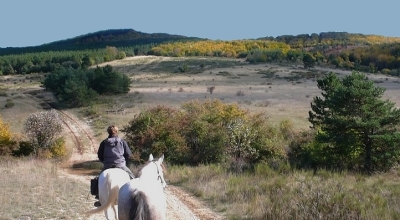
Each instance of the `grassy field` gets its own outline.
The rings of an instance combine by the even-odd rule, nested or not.
[[[227,219],[245,219],[260,220],[271,219],[290,220],[294,219],[311,220],[323,219],[328,220],[352,220],[356,219],[371,220],[391,220],[400,219],[400,186],[398,170],[394,170],[390,173],[371,176],[365,176],[348,173],[333,173],[321,170],[314,173],[310,171],[291,170],[284,166],[275,169],[261,164],[256,169],[255,173],[239,174],[227,173],[221,166],[210,166],[188,167],[174,166],[169,168],[167,177],[170,182],[183,187],[204,200],[215,210],[224,213]]]
[[[313,97],[320,96],[321,91],[317,88],[316,80],[332,71],[340,75],[349,74],[350,71],[317,67],[310,70],[303,68],[301,64],[246,64],[243,60],[223,58],[176,58],[147,56],[143,57],[138,56],[110,62],[102,65],[112,65],[114,69],[128,75],[132,80],[131,90],[127,95],[103,97],[99,103],[87,108],[67,109],[77,115],[83,120],[91,124],[97,136],[101,136],[104,132],[104,128],[110,123],[115,123],[121,127],[131,118],[143,109],[157,105],[163,105],[178,108],[185,102],[192,100],[218,99],[228,103],[237,103],[244,109],[254,112],[261,112],[266,114],[272,124],[276,124],[285,119],[289,119],[297,130],[307,129],[310,125],[307,119]],[[40,82],[45,76],[37,74],[28,76],[0,76],[0,113],[4,121],[9,123],[13,131],[20,132],[22,124],[29,113],[43,109],[44,103],[39,101],[51,99],[48,92],[44,92],[40,86]],[[400,79],[377,74],[368,77],[378,85],[387,89],[384,97],[400,105],[400,96],[397,95],[400,84]],[[213,93],[208,92],[210,87],[214,87]],[[7,103],[13,103],[11,107],[6,107]],[[181,73],[182,65],[186,71]],[[124,111],[116,111],[121,108]]]
[[[2,220],[10,220],[19,219],[23,220],[34,219],[62,219],[69,220],[84,219],[82,213],[92,208],[93,201],[92,196],[87,195],[89,191],[88,185],[80,181],[71,179],[65,182],[65,175],[59,172],[57,164],[46,161],[40,161],[28,159],[24,160],[8,159],[1,156],[0,165],[0,172],[1,176],[0,181],[0,204],[1,202],[0,211]]]
[[[227,173],[221,166],[210,165],[194,167],[168,166],[166,177],[168,184],[183,187],[205,202],[214,210],[229,219],[250,219],[254,220],[269,219],[301,219],[305,220],[330,219],[334,220],[338,219],[393,220],[400,219],[400,186],[398,169],[388,173],[369,176],[347,173],[333,173],[321,170],[316,173],[305,171],[291,170],[284,166],[275,169],[262,165],[256,168],[256,173],[238,174]],[[39,161],[30,159],[22,160],[11,159],[2,157],[0,161],[0,185],[1,219],[9,220],[20,219],[85,219],[81,213],[92,208],[93,198],[89,195],[88,183],[73,179],[66,180],[66,174],[61,172],[56,164],[49,161]]]
[[[349,74],[349,71],[319,67],[309,70],[295,64],[248,64],[236,59],[197,58],[134,57],[108,63],[116,70],[126,74],[133,80],[131,91],[126,95],[111,97],[105,97],[94,106],[65,110],[75,115],[84,123],[90,125],[95,137],[98,141],[104,138],[106,128],[110,123],[122,127],[132,118],[143,109],[157,105],[163,105],[178,108],[185,102],[192,100],[218,99],[228,103],[238,103],[240,107],[253,112],[262,112],[266,114],[273,125],[285,119],[289,119],[297,130],[309,129],[307,118],[312,98],[321,94],[316,85],[317,79],[332,71],[338,74]],[[399,200],[400,194],[398,169],[386,174],[379,174],[369,177],[347,173],[332,173],[321,170],[315,174],[305,171],[294,171],[284,166],[274,169],[267,167],[259,167],[255,174],[246,174],[236,175],[224,172],[220,166],[180,167],[170,166],[165,178],[172,184],[182,186],[204,200],[215,210],[225,214],[228,219],[400,219]],[[22,161],[5,160],[0,159],[0,188],[2,188],[0,199],[3,205],[0,209],[1,219],[79,219],[77,212],[91,208],[92,203],[85,200],[88,193],[87,184],[74,180],[66,181],[58,171],[55,164],[30,160]],[[47,102],[54,99],[39,86],[43,76],[34,74],[27,76],[0,76],[0,113],[4,122],[8,123],[13,133],[22,135],[23,124],[30,113],[48,108]],[[400,108],[399,79],[377,74],[367,76],[377,84],[387,89],[384,97],[396,103]],[[211,94],[207,88],[215,87]]]

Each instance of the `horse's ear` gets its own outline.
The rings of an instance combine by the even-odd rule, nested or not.
[[[164,153],[158,160],[160,164],[162,163],[164,158]]]
[[[154,159],[153,155],[151,153],[149,156],[149,160],[147,161],[153,161]]]

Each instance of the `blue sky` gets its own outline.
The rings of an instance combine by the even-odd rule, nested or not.
[[[338,0],[334,1],[312,0],[277,0],[273,1],[263,0],[249,0],[243,1],[229,0],[147,0],[138,1],[132,0],[116,0],[112,1],[96,0],[70,0],[66,1],[48,0],[1,0],[0,5],[0,47],[15,47],[34,46],[74,37],[102,30],[113,29],[131,29],[147,33],[164,33],[212,39],[228,40],[249,39],[270,36],[308,34],[332,31],[343,31],[351,33],[373,34],[394,37],[400,37],[398,10],[400,3],[396,0],[364,1]]]

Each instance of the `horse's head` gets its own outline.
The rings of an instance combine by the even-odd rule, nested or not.
[[[164,169],[163,163],[164,157],[164,155],[163,155],[157,159],[154,159],[153,155],[151,153],[148,160],[148,163],[143,167],[139,173],[139,178],[148,180],[149,179],[153,180],[156,178],[161,183],[163,188],[165,188],[167,185],[163,175]]]
[[[150,154],[149,161],[152,157],[153,158],[152,161],[155,165],[156,163],[157,168],[158,178],[161,182],[164,189],[167,185],[166,182],[164,178],[163,171],[164,173],[163,159],[164,161],[164,155],[163,155],[156,160],[155,161],[152,154]]]

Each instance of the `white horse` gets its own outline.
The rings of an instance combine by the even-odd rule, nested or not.
[[[107,220],[118,219],[118,203],[117,205],[118,197],[118,193],[122,185],[126,184],[130,179],[129,174],[125,171],[119,168],[110,168],[103,171],[99,176],[99,200],[102,206],[95,208],[97,209],[90,210],[85,213],[87,216],[104,211],[105,216]]]
[[[119,220],[166,220],[166,197],[164,191],[166,184],[163,174],[163,168],[162,163],[164,158],[164,154],[158,160],[154,160],[152,153],[149,158],[149,162],[142,167],[138,174],[138,178],[132,179],[121,187],[118,198],[118,206]]]

